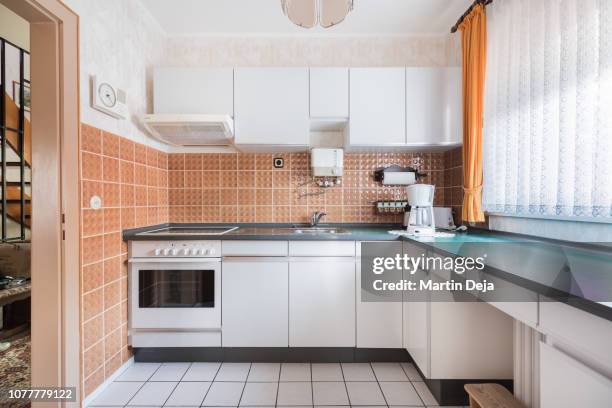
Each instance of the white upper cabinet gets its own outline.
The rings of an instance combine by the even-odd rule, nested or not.
[[[348,68],[310,68],[310,114],[311,118],[348,118],[349,114],[349,72]]]
[[[415,145],[426,145],[439,142],[443,139],[444,133],[443,109],[444,103],[444,68],[410,67],[406,69],[406,101],[407,143]]]
[[[350,123],[349,144],[353,146],[406,146],[406,115],[405,94],[406,90],[405,81],[406,69],[402,68],[350,68]]]
[[[233,68],[155,68],[154,73],[154,113],[161,114],[203,114],[234,115],[234,93]]]
[[[444,129],[444,142],[450,144],[461,145],[463,141],[463,106],[462,73],[460,67],[449,67],[445,69],[445,95],[443,112],[445,128]]]
[[[235,144],[242,145],[307,146],[309,141],[309,75],[308,68],[236,68],[235,73]]]
[[[461,144],[461,125],[462,121],[461,106],[461,80],[459,68],[434,67],[408,67],[406,71],[406,97],[407,145],[450,145]]]

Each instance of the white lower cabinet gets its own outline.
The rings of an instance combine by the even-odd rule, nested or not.
[[[289,347],[355,347],[355,257],[337,258],[314,257],[312,258],[292,258],[289,265]]]
[[[222,271],[222,346],[227,347],[288,347],[288,261],[284,258],[275,259],[257,258],[224,259]]]
[[[381,294],[368,289],[364,289],[362,284],[361,261],[359,256],[356,263],[356,285],[357,347],[364,348],[403,348],[402,317],[402,292],[391,293],[385,291]],[[399,282],[403,276],[400,270],[386,271],[384,277],[386,281]],[[402,243],[398,242],[390,244],[386,242],[385,247],[396,245],[396,251],[401,252]],[[360,243],[358,243],[358,255],[360,255]]]
[[[598,373],[561,351],[541,341],[540,346],[540,408],[565,408],[584,407],[601,408],[610,407],[612,400],[612,381]]]

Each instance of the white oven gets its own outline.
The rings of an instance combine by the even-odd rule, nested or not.
[[[129,264],[129,327],[132,347],[201,347],[221,345],[221,272],[220,241],[131,241],[130,245]]]

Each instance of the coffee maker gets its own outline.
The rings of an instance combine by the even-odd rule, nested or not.
[[[406,210],[405,219],[405,223],[408,234],[418,236],[433,236],[435,233],[435,225],[433,205],[435,186],[427,184],[415,184],[407,186],[407,195],[409,206]]]

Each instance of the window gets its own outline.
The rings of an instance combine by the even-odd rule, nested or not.
[[[487,8],[488,49],[483,142],[484,179],[483,205],[488,213],[543,217],[556,217],[612,221],[612,0],[505,0],[495,2]]]

